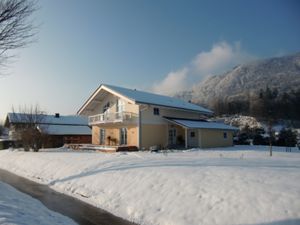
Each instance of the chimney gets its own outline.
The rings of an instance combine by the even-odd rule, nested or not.
[[[60,114],[59,113],[55,113],[55,118],[59,118],[60,116]]]

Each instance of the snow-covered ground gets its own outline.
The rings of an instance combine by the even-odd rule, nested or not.
[[[74,225],[77,224],[70,219],[55,212],[51,211],[45,207],[42,203],[18,191],[12,187],[0,181],[0,224],[19,225],[31,225],[35,224],[52,225],[56,224],[69,225]]]
[[[182,152],[154,153],[146,152],[124,153],[64,152],[60,149],[45,150],[38,153],[5,150],[0,152],[0,167],[31,179],[48,185],[58,191],[74,196],[122,217],[141,224],[155,225],[185,225],[244,224],[285,225],[300,224],[300,152],[294,148],[292,153],[286,153],[284,148],[274,147],[274,157],[269,157],[267,147],[249,146],[237,146],[230,148],[205,150],[193,149]]]

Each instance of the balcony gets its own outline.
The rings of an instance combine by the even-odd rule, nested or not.
[[[137,116],[137,114],[135,113],[130,112],[126,112],[122,111],[124,112],[108,113],[104,113],[91,116],[89,116],[89,125],[104,124],[109,123],[113,123],[132,122],[136,122]]]

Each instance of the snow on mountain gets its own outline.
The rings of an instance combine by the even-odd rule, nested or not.
[[[230,71],[222,75],[210,76],[193,87],[191,91],[187,91],[183,93],[180,93],[176,96],[185,99],[189,98],[193,102],[210,106],[215,99],[241,100],[258,93],[260,89],[265,89],[267,86],[271,88],[277,88],[280,93],[300,88],[300,53],[295,54],[282,57],[278,57],[255,61],[247,64],[237,66]]]
[[[231,116],[227,116],[213,119],[216,121],[222,122],[229,125],[237,127],[240,129],[244,129],[247,125],[250,129],[260,128],[262,128],[264,127],[262,123],[258,121],[257,120],[256,118],[249,116],[238,115],[235,115]]]

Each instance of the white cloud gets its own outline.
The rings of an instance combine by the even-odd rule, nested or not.
[[[197,72],[202,74],[209,73],[216,70],[216,69],[221,68],[225,65],[229,63],[234,57],[236,53],[232,47],[233,46],[231,46],[225,42],[220,42],[222,43],[215,44],[209,52],[202,52],[197,55],[191,64],[196,67],[195,68]]]
[[[188,68],[184,68],[182,69],[174,72],[170,72],[160,83],[156,84],[153,85],[153,90],[155,93],[167,95],[173,95],[178,92],[185,90],[187,87],[187,83],[186,81],[188,73]]]
[[[184,90],[188,87],[192,86],[192,82],[199,81],[205,77],[212,75],[216,75],[222,73],[236,65],[246,62],[255,58],[242,50],[238,41],[232,45],[224,41],[222,41],[213,45],[210,51],[205,51],[201,52],[186,66],[182,69],[175,71],[169,73],[162,81],[157,83],[153,85],[152,90],[157,93],[161,94],[172,95],[176,93]]]

